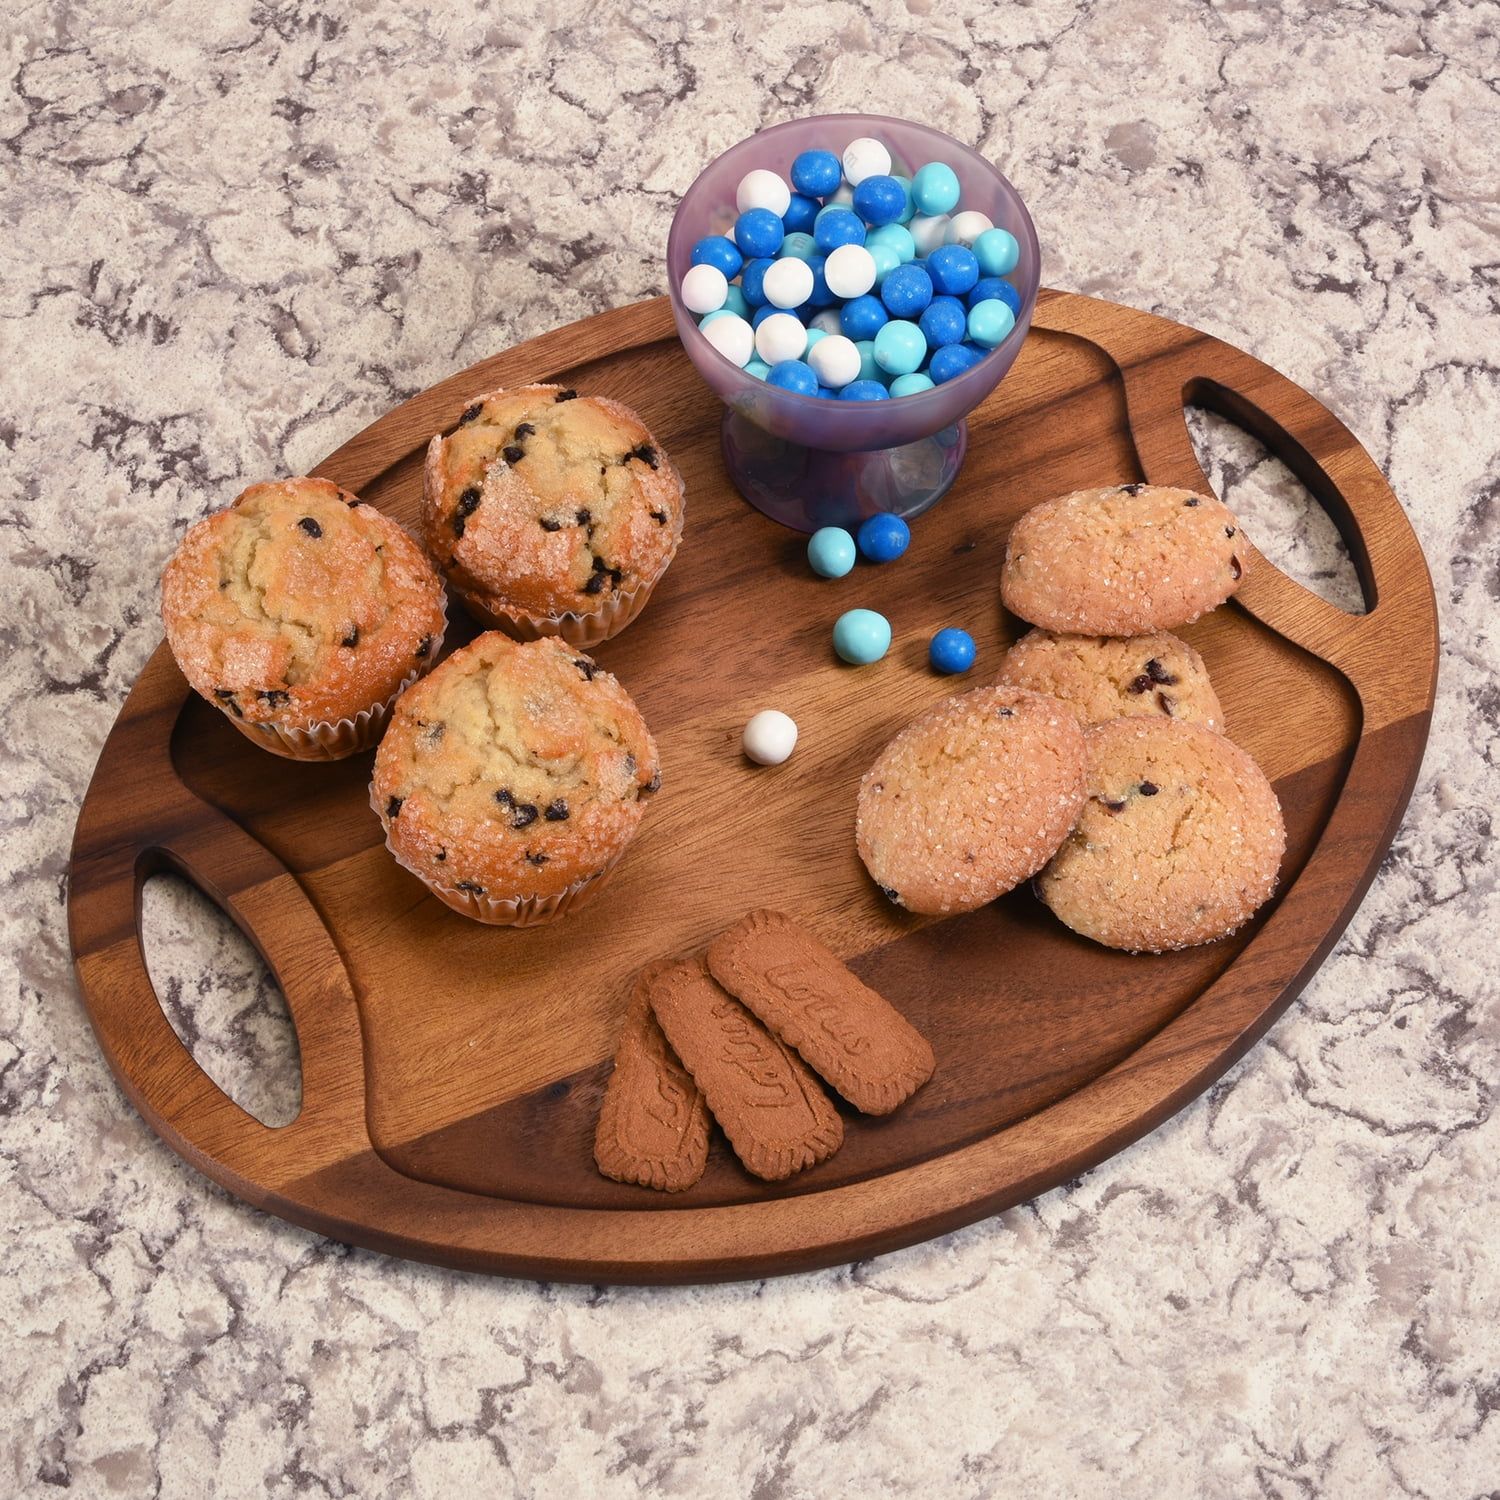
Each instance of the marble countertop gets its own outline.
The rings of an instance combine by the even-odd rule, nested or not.
[[[1500,1129],[1493,1108],[1500,1059],[1491,824],[1499,794],[1500,155],[1495,4],[1131,0],[770,4],[739,20],[723,9],[518,4],[476,20],[441,6],[21,2],[5,34],[0,203],[8,229],[0,278],[0,758],[5,770],[0,1021],[1,1493],[103,1496],[669,1495],[1400,1496],[1477,1500],[1500,1487]],[[1324,397],[1387,470],[1428,550],[1446,635],[1433,738],[1407,819],[1361,911],[1301,999],[1239,1067],[1160,1131],[1065,1189],[949,1237],[868,1263],[776,1282],[674,1291],[569,1288],[471,1278],[346,1249],[248,1209],[198,1176],[149,1133],[109,1077],[76,998],[64,921],[66,855],[81,794],[122,697],[159,638],[155,578],[182,527],[258,476],[305,468],[399,400],[481,357],[565,321],[662,290],[661,251],[674,200],[704,160],[765,122],[868,106],[938,124],[997,160],[1028,198],[1046,246],[1046,282],[1161,311],[1246,347]],[[266,985],[247,951],[169,890],[152,895],[163,995],[231,1083],[281,1046]],[[1349,587],[1327,522],[1301,519],[1275,466],[1221,441],[1210,470],[1274,556],[1336,598]]]

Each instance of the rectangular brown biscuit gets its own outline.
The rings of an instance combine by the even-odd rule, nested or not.
[[[755,910],[715,939],[708,949],[708,966],[715,978],[847,1099],[863,1112],[880,1115],[893,1111],[932,1076],[936,1062],[930,1045],[886,999],[865,985],[807,929],[779,912]]]
[[[669,1192],[682,1191],[697,1182],[705,1170],[709,1140],[709,1117],[705,1097],[670,1047],[651,1010],[646,993],[653,968],[646,969],[637,980],[605,1093],[595,1137],[594,1154],[599,1171],[613,1179]]]
[[[745,1168],[765,1180],[779,1180],[831,1156],[843,1141],[843,1121],[806,1066],[710,977],[699,960],[685,958],[663,966],[650,975],[647,986],[650,1004],[667,1037],[705,1095],[712,1112]]]

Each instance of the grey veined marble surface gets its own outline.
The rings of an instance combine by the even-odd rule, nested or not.
[[[0,680],[5,936],[0,1004],[0,1494],[150,1496],[748,1495],[1475,1498],[1500,1493],[1500,1129],[1493,1110],[1500,1046],[1492,821],[1497,798],[1500,407],[1500,10],[1492,3],[1228,3],[785,3],[752,10],[290,3],[20,3],[8,7],[0,111]],[[995,158],[1029,198],[1047,249],[1046,281],[1160,311],[1247,347],[1326,399],[1387,470],[1427,547],[1446,642],[1432,744],[1407,820],[1363,908],[1301,1000],[1233,1074],[1147,1140],[1065,1190],[953,1236],[867,1264],[781,1282],[665,1292],[571,1289],[475,1279],[349,1251],[249,1210],[194,1174],[147,1131],[108,1076],[77,1003],[64,926],[65,857],[81,793],[125,691],[158,639],[155,579],[182,528],[256,476],[303,469],[405,396],[480,357],[560,323],[661,289],[660,255],[674,199],[705,159],[765,122],[870,106],[936,123]],[[282,1044],[272,995],[246,954],[167,890],[151,894],[159,988],[221,1077],[240,1087]],[[1276,468],[1229,444],[1211,467],[1272,553],[1336,598],[1347,585],[1328,528],[1300,521]]]

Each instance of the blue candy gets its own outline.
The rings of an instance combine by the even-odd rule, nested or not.
[[[962,342],[967,332],[967,319],[965,307],[958,299],[950,296],[934,297],[919,319],[919,326],[930,348],[934,350],[945,346]]]
[[[810,231],[820,207],[816,199],[799,193],[793,193],[788,207],[782,218],[786,232],[797,232]]]
[[[876,227],[898,222],[906,202],[905,190],[894,177],[887,175],[874,175],[863,179],[854,189],[852,206],[855,212],[871,226]]]
[[[990,300],[999,300],[1008,305],[1014,315],[1019,315],[1022,301],[1020,293],[1010,282],[995,276],[983,276],[976,283],[967,296],[967,305],[971,308],[981,301]]]
[[[694,246],[691,255],[691,265],[696,266],[702,264],[712,265],[721,271],[728,280],[740,273],[744,258],[736,244],[724,235],[711,235],[699,240]]]
[[[912,196],[919,213],[930,216],[949,213],[957,206],[961,191],[957,175],[945,163],[927,163],[917,171],[912,181]]]
[[[785,360],[774,365],[766,378],[768,384],[803,395],[814,396],[818,393],[819,382],[808,365],[800,360]]]
[[[896,318],[915,318],[929,305],[933,295],[933,284],[928,274],[923,268],[913,265],[900,265],[889,273],[880,286],[880,298],[889,313]]]
[[[979,263],[972,251],[960,245],[941,245],[927,256],[927,269],[936,290],[947,295],[962,296],[972,289],[979,277]]]
[[[835,191],[842,181],[842,168],[840,160],[833,152],[826,150],[809,150],[801,153],[794,159],[790,172],[791,182],[798,192],[815,197],[822,197]]]
[[[966,672],[972,667],[976,656],[976,647],[973,639],[966,631],[950,627],[939,630],[932,638],[929,649],[929,661],[934,670],[946,674],[958,674]]]
[[[753,328],[757,330],[768,317],[784,312],[800,320],[803,310],[799,308],[793,309],[782,309],[768,303],[756,309],[750,319]]]
[[[814,275],[814,287],[805,306],[815,310],[833,306],[839,299],[828,287],[825,275],[826,256],[816,254],[809,263]]]
[[[768,209],[753,208],[740,215],[733,228],[734,239],[739,249],[748,257],[774,257],[780,250],[784,237],[783,221]]]
[[[891,628],[888,621],[878,613],[867,609],[853,609],[838,618],[833,629],[833,643],[836,653],[846,662],[857,665],[869,664],[881,659],[889,649],[891,641]]]
[[[888,320],[888,314],[880,299],[868,293],[845,302],[840,314],[840,324],[843,334],[856,342],[871,339]]]
[[[870,562],[881,564],[896,560],[907,550],[911,539],[910,529],[905,521],[893,514],[881,513],[872,516],[862,523],[857,533],[857,542],[860,553]]]
[[[845,576],[853,569],[856,559],[856,545],[853,537],[844,528],[828,526],[815,531],[809,539],[807,549],[809,565],[815,573],[824,578],[836,578]]]
[[[964,343],[954,343],[939,348],[933,355],[929,363],[928,372],[934,383],[940,385],[966,372],[982,357],[982,352],[974,350]]]
[[[746,262],[741,274],[740,283],[742,293],[748,305],[752,308],[760,307],[767,302],[763,287],[765,272],[773,262],[767,258],[756,258]]]
[[[889,399],[889,393],[884,385],[877,379],[859,379],[843,387],[838,393],[838,399],[845,401],[876,401]]]
[[[844,244],[863,244],[866,230],[863,222],[847,208],[840,206],[829,206],[820,211],[814,224],[813,233],[818,247],[825,255]]]

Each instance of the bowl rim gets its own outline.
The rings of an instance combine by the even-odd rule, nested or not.
[[[685,341],[690,333],[711,357],[758,386],[768,386],[732,362],[702,335],[696,318],[681,301],[669,269],[673,249],[688,233],[682,213],[702,179],[719,163],[748,145],[812,124],[853,124],[913,128],[944,140],[998,181],[1003,191],[1011,196],[1021,216],[1023,262],[1027,251],[1036,269],[1036,286],[1024,297],[1015,323],[1025,337],[1041,290],[1041,249],[1035,225],[1025,200],[1008,177],[976,148],[925,122],[884,115],[844,112],[787,119],[757,130],[724,150],[705,164],[680,197],[667,233],[667,294],[677,318],[679,337]],[[985,360],[950,380],[913,395],[889,398],[903,403],[903,410],[917,415],[924,403],[934,407],[942,399],[952,400],[952,393],[971,387],[977,394],[962,410],[971,411],[1001,380],[1008,367],[986,384]],[[825,406],[830,398],[791,391],[782,387],[770,387],[781,398],[813,407]],[[850,412],[868,409],[871,421],[886,411],[884,401],[841,403]]]

